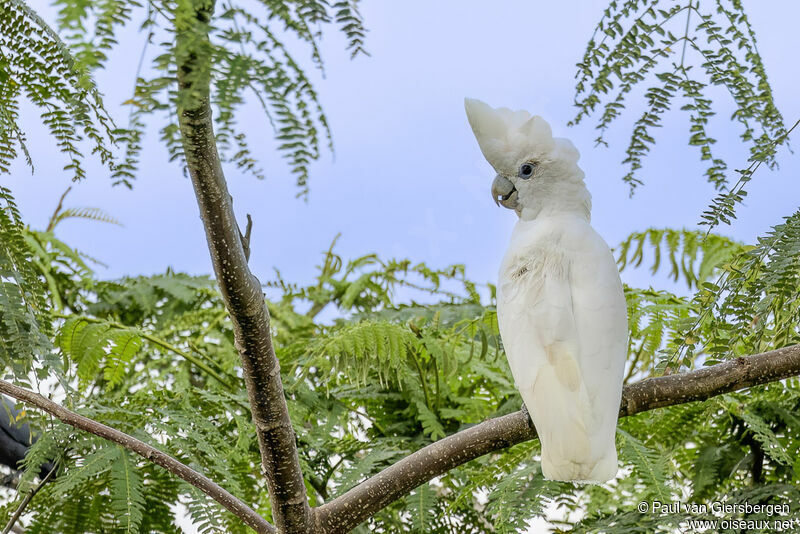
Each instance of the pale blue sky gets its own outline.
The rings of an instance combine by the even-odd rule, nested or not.
[[[592,147],[595,134],[591,120],[573,129],[565,126],[572,117],[573,74],[606,1],[496,1],[364,0],[362,11],[370,31],[365,45],[372,55],[351,62],[340,37],[330,32],[322,44],[328,78],[313,75],[335,137],[336,159],[327,154],[313,166],[309,202],[295,200],[296,190],[285,163],[274,155],[270,127],[254,105],[244,112],[256,153],[262,152],[266,182],[228,170],[228,179],[240,220],[249,212],[255,220],[250,265],[262,281],[270,279],[276,266],[290,282],[308,282],[334,235],[342,233],[337,252],[348,258],[377,251],[383,257],[406,257],[436,266],[463,262],[470,277],[477,282],[493,281],[516,215],[493,204],[489,193],[493,172],[481,155],[463,113],[463,96],[477,97],[495,106],[522,107],[549,120],[556,135],[569,137],[582,153],[581,161],[593,199],[593,224],[612,246],[630,232],[651,226],[694,227],[714,192],[704,181],[696,150],[686,145],[688,121],[684,114],[670,112],[641,174],[646,183],[631,200],[620,178],[625,172],[620,162],[640,100],[609,132],[610,149]],[[168,159],[154,132],[145,141],[141,174],[133,191],[112,187],[104,169],[93,164],[87,180],[75,186],[66,205],[101,207],[124,223],[124,228],[71,219],[57,228],[61,239],[109,265],[98,273],[105,278],[162,272],[168,267],[193,273],[211,273],[211,264],[190,183]],[[799,118],[797,51],[800,47],[800,1],[746,2],[779,106],[789,124]],[[0,177],[13,190],[27,222],[42,229],[69,181],[52,140],[38,125],[38,111],[26,106],[23,118],[36,168],[35,176],[19,161],[10,176]],[[735,227],[723,229],[724,233],[749,242],[798,207],[800,161],[783,149],[780,172],[760,171]],[[106,101],[122,123],[128,114],[118,105],[130,97],[142,36],[129,24],[107,70],[97,76]],[[748,154],[737,138],[738,129],[727,127],[731,104],[729,96],[717,92],[720,114],[714,122],[719,152],[733,168],[743,168]],[[624,280],[636,286],[664,285],[663,276],[654,281],[647,270],[623,272]],[[43,8],[48,0],[29,0],[34,8]],[[544,528],[538,521],[532,531]]]
[[[309,282],[324,250],[338,232],[343,233],[337,249],[346,259],[375,251],[384,257],[406,257],[436,266],[463,262],[470,277],[477,282],[493,281],[516,215],[493,205],[489,192],[493,172],[481,155],[463,112],[463,96],[477,97],[493,105],[524,108],[549,120],[556,135],[571,138],[582,154],[581,161],[593,199],[593,224],[612,246],[630,232],[651,226],[694,227],[714,192],[704,181],[696,149],[686,145],[688,120],[684,113],[670,112],[641,174],[646,183],[631,200],[620,178],[625,172],[620,163],[640,98],[608,134],[611,148],[593,148],[593,121],[571,128],[574,67],[607,1],[496,1],[364,1],[362,10],[368,29],[366,47],[372,55],[351,61],[339,36],[329,32],[322,44],[328,78],[314,77],[334,135],[336,159],[327,154],[311,167],[311,193],[307,203],[294,198],[297,191],[285,163],[274,155],[270,126],[253,105],[244,112],[255,154],[260,154],[268,178],[263,182],[228,169],[228,178],[240,221],[248,211],[254,218],[251,265],[262,281],[270,279],[276,266],[290,282]],[[190,183],[167,158],[154,133],[145,140],[141,172],[133,191],[111,185],[103,168],[91,164],[88,179],[74,187],[66,205],[101,207],[124,223],[124,228],[72,219],[57,228],[61,239],[108,264],[98,272],[103,278],[162,272],[168,267],[193,273],[210,273],[211,264]],[[800,47],[796,23],[800,18],[800,2],[746,2],[779,106],[788,124],[800,117],[796,52]],[[23,119],[37,171],[33,177],[21,161],[2,180],[11,186],[27,222],[41,229],[70,179],[61,169],[64,161],[39,125],[37,111],[25,107]],[[780,172],[761,170],[735,226],[722,231],[749,242],[798,207],[798,158],[782,150]],[[122,123],[127,115],[118,104],[130,97],[143,36],[130,24],[107,70],[97,76],[106,101]],[[734,169],[744,167],[748,153],[737,139],[738,128],[728,128],[731,98],[719,91],[720,114],[713,122],[720,152]],[[624,273],[627,282],[644,287],[652,283],[648,271]],[[36,9],[49,3],[43,0],[29,2]]]

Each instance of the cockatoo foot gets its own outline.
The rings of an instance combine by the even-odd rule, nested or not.
[[[525,415],[527,422],[529,428],[535,429],[535,427],[529,412],[524,402],[523,402],[521,406],[521,410],[524,415]]]

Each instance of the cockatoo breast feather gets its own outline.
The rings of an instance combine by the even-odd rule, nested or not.
[[[512,374],[538,430],[543,445],[543,467],[546,477],[563,480],[605,481],[616,473],[615,432],[625,360],[627,333],[626,305],[618,272],[608,246],[583,218],[570,215],[518,222],[500,268],[497,303],[500,332]]]

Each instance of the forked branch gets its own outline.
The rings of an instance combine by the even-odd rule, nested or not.
[[[273,519],[279,532],[286,534],[306,534],[311,532],[311,514],[297,452],[295,435],[291,423],[280,374],[280,367],[274,351],[270,330],[270,319],[260,281],[251,272],[221,165],[214,134],[210,101],[210,63],[213,56],[208,36],[213,0],[188,3],[182,8],[190,11],[176,16],[178,97],[178,118],[186,161],[205,230],[212,263],[226,309],[230,315],[260,450],[262,467],[270,493]]]

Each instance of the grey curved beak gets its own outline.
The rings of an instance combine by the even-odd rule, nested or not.
[[[497,205],[512,209],[516,208],[517,191],[513,183],[507,178],[499,174],[498,174],[493,181],[491,190],[492,192],[492,197]]]

